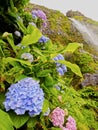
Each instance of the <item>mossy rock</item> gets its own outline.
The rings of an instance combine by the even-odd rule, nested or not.
[[[46,8],[46,7],[33,4],[29,4],[26,8],[25,10],[29,12],[33,12],[31,11],[35,9],[40,9],[44,11],[46,13],[47,17],[47,27],[43,30],[43,34],[47,35],[54,43],[59,43],[65,46],[66,45],[71,42],[76,42],[83,43],[84,45],[84,49],[91,53],[95,55],[97,55],[94,48],[87,45],[83,38],[83,37],[79,31],[74,27],[70,19],[68,18],[71,17],[72,17],[83,22],[88,23],[97,31],[94,32],[97,32],[98,30],[98,22],[95,21],[89,18],[88,18],[81,13],[77,11],[70,11],[72,12],[68,11],[72,14],[70,16],[68,12],[66,15],[66,16],[59,11],[51,9]]]

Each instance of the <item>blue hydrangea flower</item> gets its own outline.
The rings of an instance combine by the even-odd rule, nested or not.
[[[56,69],[59,74],[60,75],[64,75],[65,72],[67,72],[67,67],[64,65],[58,62],[58,60],[64,60],[64,58],[62,54],[58,54],[57,56],[52,59],[56,62],[55,63],[57,68]]]
[[[58,60],[64,60],[64,56],[62,54],[58,54],[57,56]]]
[[[33,60],[33,55],[32,55],[29,53],[23,53],[21,56],[22,59],[25,59],[29,61],[29,62],[33,62],[34,58]]]
[[[61,65],[61,69],[62,68],[64,73],[67,72],[67,67],[65,65]]]
[[[42,36],[39,40],[38,42],[41,43],[45,43],[49,41],[49,38],[45,36]]]
[[[24,46],[20,43],[19,43],[16,45],[22,49],[26,48],[26,46]]]
[[[6,111],[13,110],[14,110],[14,112],[18,115],[22,115],[26,113],[24,112],[28,112],[28,113],[31,117],[37,115],[39,115],[42,110],[43,103],[44,99],[44,93],[42,89],[41,90],[39,82],[29,77],[28,77],[26,78],[25,78],[21,80],[17,83],[16,84],[12,84],[8,89],[8,91],[5,96],[6,96],[6,98],[4,102],[4,104]]]
[[[54,86],[56,89],[60,91],[60,87],[61,86],[58,85]]]
[[[64,72],[62,68],[60,67],[58,67],[56,68],[58,73],[60,74],[58,75],[64,75]]]

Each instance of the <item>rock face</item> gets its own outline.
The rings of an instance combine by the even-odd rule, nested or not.
[[[28,10],[30,12],[34,9],[40,9],[44,11],[46,13],[48,21],[47,19],[47,22],[48,26],[43,30],[43,34],[47,35],[47,36],[52,39],[51,40],[57,43],[59,43],[63,45],[66,45],[71,42],[76,42],[83,43],[84,45],[84,49],[86,49],[91,53],[95,53],[93,49],[92,51],[92,48],[87,45],[85,40],[83,38],[82,34],[78,31],[76,27],[73,26],[72,22],[69,18],[69,17],[74,18],[77,20],[79,20],[83,22],[85,22],[85,24],[90,24],[90,26],[92,25],[95,32],[98,33],[98,22],[91,20],[93,19],[88,18],[78,11],[73,11],[71,10],[66,13],[66,16],[59,11],[55,10],[49,9],[45,7],[33,4],[29,4],[27,8],[25,9]]]
[[[85,17],[81,12],[77,11],[75,11],[69,10],[66,14],[67,17],[72,17],[77,16],[81,16]]]
[[[88,73],[84,74],[84,79],[81,83],[82,88],[83,87],[88,86],[98,86],[98,74],[91,74]]]

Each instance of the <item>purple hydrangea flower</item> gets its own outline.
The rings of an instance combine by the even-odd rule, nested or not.
[[[45,36],[42,36],[39,40],[38,42],[41,43],[45,43],[49,41],[49,38]]]
[[[58,73],[60,74],[58,75],[64,75],[65,72],[67,72],[67,67],[64,65],[56,61],[61,60],[64,60],[64,58],[62,54],[58,54],[57,56],[52,59],[55,60],[55,63],[57,68],[56,68]]]
[[[18,115],[22,115],[26,113],[24,112],[28,112],[28,113],[31,117],[37,115],[39,115],[42,110],[43,103],[44,99],[44,95],[43,91],[40,87],[40,86],[39,82],[29,77],[28,77],[26,78],[25,78],[21,80],[17,83],[16,84],[12,84],[8,89],[9,90],[6,94],[6,98],[4,102],[4,105],[6,109],[6,111],[13,110],[14,110],[14,112]]]
[[[36,19],[38,18],[42,20],[42,25],[41,30],[43,30],[43,26],[45,29],[47,25],[47,21],[46,23],[47,19],[46,14],[41,10],[33,10],[32,12],[32,16],[35,20]]]
[[[32,17],[35,19],[37,19],[37,16],[36,15],[32,13]]]
[[[32,55],[29,53],[23,53],[21,56],[22,59],[25,59],[32,63],[33,61],[33,55]]]
[[[47,20],[46,14],[41,10],[33,10],[32,13],[33,18],[37,18],[36,17],[43,19],[41,20]]]

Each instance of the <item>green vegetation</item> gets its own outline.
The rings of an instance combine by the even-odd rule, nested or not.
[[[25,6],[28,2],[28,0],[5,0],[0,2],[0,19],[1,23],[0,30],[0,130],[58,130],[63,129],[58,125],[54,125],[50,115],[54,109],[58,107],[62,109],[65,113],[64,122],[61,126],[66,127],[67,119],[70,115],[76,122],[77,130],[98,130],[97,117],[98,119],[98,109],[97,111],[98,103],[97,99],[98,97],[98,92],[96,87],[89,86],[81,89],[79,88],[75,90],[75,86],[73,85],[73,81],[75,81],[75,84],[78,85],[77,79],[82,80],[84,73],[91,73],[95,72],[95,67],[98,66],[98,62],[95,62],[92,56],[88,53],[81,53],[80,51],[83,46],[74,37],[75,33],[71,32],[71,28],[72,26],[70,20],[58,11],[49,10],[40,6],[39,8],[41,13],[48,18],[47,22],[48,26],[47,27],[43,26],[44,20],[38,16],[34,18],[30,12],[36,9],[36,5],[28,5],[26,8]],[[46,17],[44,17],[45,21],[46,23]],[[48,109],[50,111],[47,115]],[[42,13],[41,9],[44,11]],[[40,97],[40,92],[42,94]]]

